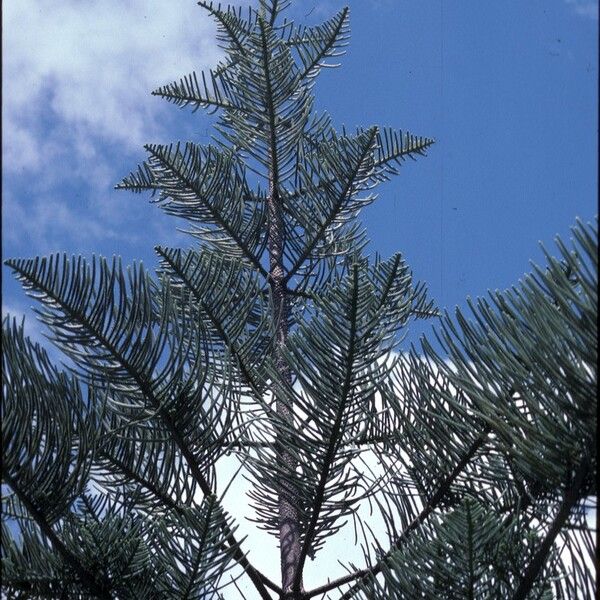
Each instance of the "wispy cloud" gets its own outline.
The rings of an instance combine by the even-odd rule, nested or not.
[[[575,13],[583,17],[589,18],[594,20],[598,20],[599,16],[599,2],[592,0],[565,0],[568,5],[573,9]]]
[[[217,54],[212,23],[192,1],[166,2],[159,0],[135,0],[125,3],[118,0],[97,1],[82,3],[75,0],[66,0],[60,3],[36,0],[9,0],[3,4],[4,22],[4,151],[7,169],[39,169],[66,146],[85,144],[94,135],[105,141],[136,147],[161,130],[161,115],[166,107],[158,99],[150,97],[149,92],[160,84],[198,68],[202,68],[217,61]]]
[[[122,191],[109,194],[92,192],[88,197],[66,198],[53,193],[41,193],[23,198],[11,192],[5,192],[3,200],[3,252],[6,257],[30,257],[36,255],[47,255],[57,252],[110,255],[114,253],[124,255],[127,262],[151,255],[154,245],[181,246],[190,245],[190,237],[176,230],[182,224],[166,215],[155,206],[149,206],[144,197],[124,197]]]
[[[123,160],[124,156],[143,158],[142,144],[151,141],[171,141],[170,127],[178,109],[150,95],[151,90],[194,70],[201,70],[216,63],[220,52],[215,42],[213,21],[191,0],[131,0],[125,3],[120,0],[67,0],[57,3],[46,0],[8,0],[3,3],[3,151],[5,205],[4,220],[5,246],[26,247],[28,254],[78,246],[78,242],[110,238],[120,233],[132,242],[136,232],[128,228],[137,203],[131,201],[123,212],[124,197],[111,195],[111,187],[137,163]]]

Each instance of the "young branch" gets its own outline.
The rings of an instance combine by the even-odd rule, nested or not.
[[[353,273],[353,290],[351,311],[348,317],[350,321],[350,345],[348,353],[345,376],[341,392],[341,397],[326,453],[321,474],[317,488],[310,522],[305,533],[304,542],[301,549],[294,587],[295,591],[299,593],[304,565],[312,544],[315,530],[325,497],[325,489],[328,479],[330,469],[335,457],[336,448],[339,440],[343,416],[351,389],[352,378],[355,354],[356,339],[356,326],[358,303],[358,273],[355,265]]]

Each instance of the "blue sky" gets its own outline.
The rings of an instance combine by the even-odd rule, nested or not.
[[[339,69],[323,71],[316,89],[318,108],[327,109],[338,125],[390,125],[438,140],[427,158],[405,163],[400,176],[380,188],[379,200],[363,214],[375,250],[387,256],[398,250],[404,253],[418,278],[426,281],[440,308],[463,305],[467,295],[481,296],[489,289],[507,288],[529,269],[528,259],[541,260],[538,239],[550,245],[556,232],[566,238],[577,215],[589,221],[597,212],[597,51],[598,3],[587,0],[412,2],[404,0],[317,0],[296,4],[291,15],[309,23],[320,21],[347,3],[351,9],[352,41]],[[7,0],[3,5],[3,123],[3,256],[29,256],[63,250],[75,254],[121,254],[126,263],[139,258],[152,265],[154,244],[185,245],[189,240],[175,231],[178,224],[146,200],[111,188],[144,157],[142,143],[183,139],[208,140],[209,123],[201,114],[184,111],[148,94],[152,89],[185,73],[214,64],[218,57],[213,26],[192,0],[165,3],[158,0],[92,1]],[[30,304],[5,268],[3,282],[3,307],[14,313],[26,312]]]

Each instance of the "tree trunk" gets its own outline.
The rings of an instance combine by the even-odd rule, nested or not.
[[[275,332],[275,342],[273,351],[276,367],[282,379],[291,384],[291,373],[282,355],[282,349],[286,343],[288,334],[289,303],[286,290],[283,259],[284,226],[278,189],[272,178],[270,185],[268,201],[268,222],[269,280],[274,306]],[[279,494],[279,532],[283,598],[290,600],[294,599],[292,588],[299,562],[301,548],[296,500],[292,491],[282,482]],[[293,425],[293,409],[282,397],[276,397],[276,411],[286,423]],[[296,467],[296,462],[290,453],[285,451],[285,440],[279,440],[276,446],[279,450],[282,460],[292,473]]]

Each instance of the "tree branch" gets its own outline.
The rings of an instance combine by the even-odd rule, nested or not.
[[[79,578],[79,582],[91,591],[92,594],[102,599],[111,600],[112,596],[109,591],[99,584],[92,573],[86,569],[66,547],[52,528],[42,511],[35,506],[35,505],[20,488],[10,474],[3,472],[2,477],[7,484],[8,484],[36,522],[42,532],[51,543],[55,550],[60,554],[63,559],[75,572]]]
[[[132,471],[123,463],[114,457],[103,452],[99,453],[120,469],[124,473],[133,480],[137,482],[149,491],[158,499],[174,511],[178,512],[182,509],[179,504],[154,486],[154,485],[136,473]],[[261,583],[277,593],[281,593],[281,589],[267,577],[255,568],[251,564],[238,547],[238,551],[233,554],[234,558],[252,580],[257,588]],[[258,590],[262,598],[270,599],[270,595],[264,595]],[[228,539],[230,546],[233,545],[229,538]],[[232,543],[238,544],[234,538]]]
[[[491,428],[486,426],[480,436],[476,439],[462,458],[451,472],[443,481],[437,491],[427,503],[418,516],[411,522],[397,539],[384,557],[373,566],[350,573],[322,586],[305,593],[302,599],[307,599],[355,581],[354,585],[341,596],[340,600],[349,600],[359,589],[360,582],[377,575],[389,559],[393,552],[401,547],[416,528],[420,526],[437,507],[447,494],[451,486],[473,457],[484,445]]]
[[[194,181],[187,177],[177,171],[177,165],[164,156],[151,144],[146,144],[145,149],[153,158],[172,171],[175,175],[185,186],[190,191],[201,201],[209,212],[214,222],[219,227],[225,232],[241,251],[243,255],[253,267],[265,277],[267,277],[267,272],[260,262],[260,258],[255,255],[240,235],[223,216],[221,212],[212,205],[207,198],[197,186]]]
[[[69,317],[72,322],[79,322],[89,330],[102,346],[104,346],[121,365],[129,375],[142,393],[156,409],[156,413],[163,422],[184,457],[193,477],[200,487],[205,497],[213,494],[211,487],[201,470],[194,454],[186,442],[183,435],[168,413],[161,404],[160,399],[156,397],[153,391],[151,382],[144,376],[140,374],[118,348],[106,338],[102,331],[98,330],[86,317],[74,312],[69,305],[56,295],[50,287],[42,285],[36,282],[31,282],[58,304]],[[273,600],[266,588],[266,578],[251,565],[245,555],[241,550],[233,532],[229,531],[226,540],[231,546],[235,546],[233,557],[250,577],[263,600]],[[27,274],[12,264],[12,268],[27,278]],[[277,587],[269,581],[270,587]]]
[[[351,311],[348,316],[350,321],[349,346],[344,380],[340,396],[340,401],[323,463],[323,469],[315,493],[311,519],[304,536],[304,542],[301,549],[298,566],[294,583],[294,589],[297,593],[300,588],[305,561],[311,546],[319,516],[325,497],[325,491],[330,469],[335,457],[336,449],[339,439],[344,411],[350,393],[355,355],[357,317],[358,303],[358,274],[356,265],[353,271],[353,289]]]
[[[231,340],[221,323],[209,305],[204,301],[196,288],[180,267],[180,263],[175,263],[159,246],[154,249],[160,257],[165,260],[177,275],[186,285],[202,308],[217,331],[224,343],[231,351],[236,358],[242,375],[255,394],[260,397],[260,387],[243,361],[238,344]]]
[[[317,66],[320,61],[325,58],[326,54],[334,45],[340,32],[342,29],[347,18],[349,10],[347,6],[342,9],[340,19],[335,29],[334,33],[329,35],[328,43],[323,48],[313,59],[310,65],[306,67],[300,76],[303,79],[311,72],[313,68]]]
[[[589,460],[584,460],[578,467],[575,472],[574,478],[567,490],[559,510],[550,527],[546,536],[542,542],[535,555],[527,567],[518,587],[513,596],[513,600],[525,600],[537,579],[555,540],[569,517],[573,508],[580,499],[581,490],[586,476],[589,470]]]
[[[357,161],[356,168],[348,179],[347,185],[342,192],[337,202],[325,220],[319,227],[317,232],[309,242],[302,253],[288,271],[284,281],[286,285],[310,255],[325,232],[335,219],[344,202],[351,195],[353,182],[360,170],[361,165],[373,148],[373,142],[375,141],[377,133],[377,128],[371,128],[371,136],[359,161]]]
[[[220,8],[216,9],[211,2],[207,2],[204,0],[200,0],[198,4],[213,16],[221,25],[225,30],[236,47],[238,52],[243,55],[246,55],[246,50],[238,37],[235,33],[225,17],[226,14]]]

